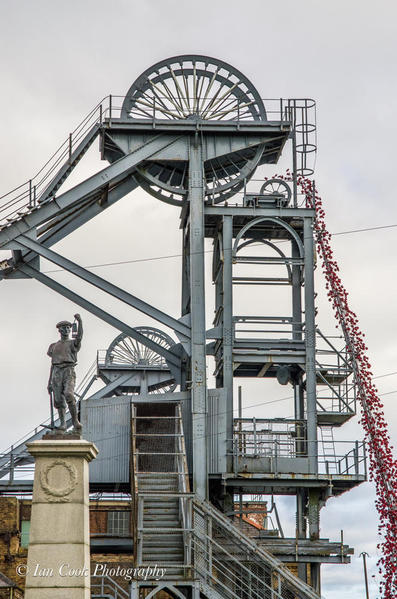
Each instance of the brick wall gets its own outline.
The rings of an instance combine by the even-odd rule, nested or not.
[[[16,567],[21,563],[26,564],[27,558],[27,550],[20,548],[20,501],[15,497],[10,497],[0,496],[0,571],[23,589],[25,580],[16,573]]]

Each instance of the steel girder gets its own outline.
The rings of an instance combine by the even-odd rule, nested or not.
[[[62,256],[23,235],[14,240],[21,245],[21,249],[29,249],[64,269],[132,307],[142,312],[152,318],[173,329],[183,342],[187,342],[190,337],[190,327],[124,290]]]
[[[52,197],[36,207],[26,214],[15,220],[0,230],[0,249],[14,249],[12,243],[18,235],[30,233],[51,219],[63,212],[91,198],[101,197],[106,188],[124,179],[136,169],[137,165],[163,149],[171,145],[177,141],[179,135],[156,135],[144,144],[99,172],[57,197]]]

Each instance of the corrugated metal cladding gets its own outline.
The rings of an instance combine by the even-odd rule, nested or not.
[[[227,447],[226,440],[226,395],[225,391],[222,387],[221,389],[207,389],[208,403],[207,428],[207,448],[208,470],[209,474],[214,474],[226,472],[226,451]],[[192,472],[192,428],[191,405],[190,392],[185,401],[182,401],[182,411],[184,432],[188,466],[189,472]],[[175,395],[186,395],[181,393]]]
[[[130,467],[131,401],[139,401],[138,396],[118,397],[86,400],[81,403],[81,419],[84,430],[84,438],[95,443],[99,450],[97,458],[90,463],[90,482],[128,483]],[[226,472],[226,397],[224,389],[208,389],[207,445],[209,473],[217,473]],[[192,472],[192,434],[191,401],[190,392],[179,392],[167,394],[145,396],[146,399],[165,401],[170,400],[181,401],[185,444],[189,471]]]
[[[129,483],[131,420],[131,397],[114,397],[112,398],[87,400],[81,402],[81,417],[84,433],[84,438],[95,443],[99,450],[97,458],[90,463],[90,482],[98,482]]]

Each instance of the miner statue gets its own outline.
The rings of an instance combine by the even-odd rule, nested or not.
[[[81,424],[78,419],[76,402],[74,394],[75,382],[76,378],[75,371],[75,366],[77,362],[77,353],[80,349],[83,332],[81,316],[77,313],[74,317],[77,322],[77,333],[74,338],[70,339],[69,336],[72,329],[72,324],[68,321],[61,321],[56,326],[60,334],[60,340],[50,345],[47,353],[51,358],[51,368],[48,386],[48,391],[53,401],[53,405],[58,411],[60,425],[58,430],[62,431],[66,431],[66,407],[68,406],[72,420],[74,431],[80,433],[82,429]]]

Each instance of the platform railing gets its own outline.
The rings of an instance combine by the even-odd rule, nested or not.
[[[94,127],[111,126],[122,114],[123,95],[108,95],[103,98],[83,119],[77,126],[65,139],[46,162],[31,178],[9,191],[0,196],[0,226],[4,225],[16,218],[25,214],[51,197],[46,192],[49,188],[52,180],[63,167],[72,161],[74,151]],[[295,135],[295,154],[299,157],[295,169],[297,174],[311,175],[315,167],[309,166],[310,156],[315,156],[317,144],[316,139],[316,124],[315,101],[310,99],[294,99],[273,98],[262,100],[264,104],[268,121],[277,121],[294,127]],[[224,111],[215,110],[207,112],[203,121],[214,120],[235,124],[238,129],[240,123],[248,123],[244,113],[240,109],[240,100],[235,100],[230,102]],[[132,113],[128,116],[136,122],[141,121],[154,123],[164,119],[164,114],[158,111],[155,103],[146,115]]]
[[[316,362],[317,384],[317,404],[319,412],[350,413],[355,415],[356,409],[356,387],[351,359],[344,344],[340,349],[337,345],[341,338],[326,336],[317,328],[316,335]]]
[[[277,458],[286,458],[293,459],[310,457],[307,451],[308,445],[306,435],[306,422],[298,420],[243,418],[235,418],[234,422],[233,445],[233,453],[235,468],[246,459],[256,459],[271,458],[277,470]],[[361,476],[367,476],[366,449],[364,441],[351,440],[345,441],[333,440],[332,452],[325,452],[323,443],[319,439],[317,443],[318,453],[318,472],[322,474],[331,474]]]
[[[27,213],[41,202],[47,199],[43,197],[43,193],[47,188],[53,178],[62,167],[70,161],[75,149],[93,127],[100,124],[117,110],[112,104],[112,96],[106,96],[92,109],[62,143],[35,175],[17,187],[6,193],[0,196],[0,224],[6,223],[8,219],[13,219],[20,213]]]
[[[255,316],[237,315],[233,317],[234,331],[234,338],[236,342],[245,340],[250,341],[259,339],[265,341],[269,340],[282,342],[285,341],[292,341],[297,334],[301,334],[303,329],[303,323],[295,322],[292,317],[284,316]]]

